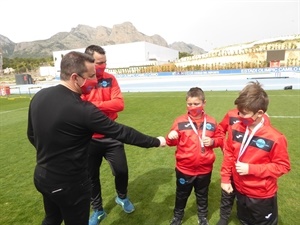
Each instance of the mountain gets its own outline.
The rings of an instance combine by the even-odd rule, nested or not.
[[[40,40],[29,42],[14,43],[7,37],[0,35],[0,49],[2,48],[3,57],[13,58],[16,57],[26,58],[30,57],[34,58],[41,57],[52,57],[52,52],[56,51],[72,49],[84,48],[92,44],[97,44],[102,46],[109,45],[143,41],[170,48],[177,50],[181,52],[186,52],[192,54],[200,54],[207,53],[203,49],[192,44],[187,44],[183,42],[176,42],[169,45],[164,38],[159,35],[148,36],[140,32],[129,22],[124,22],[124,23],[115,25],[111,28],[100,26],[95,28],[85,25],[79,25],[71,30],[70,32],[60,32],[45,40]]]
[[[207,53],[206,51],[201,48],[199,48],[199,47],[192,44],[187,44],[183,42],[175,42],[171,44],[170,43],[169,48],[171,48],[177,50],[180,52],[184,52],[189,53],[193,55],[197,55]]]
[[[2,52],[5,58],[6,57],[7,57],[13,54],[15,46],[15,43],[14,43],[9,39],[6,37],[2,35],[0,35],[0,51],[2,48]]]

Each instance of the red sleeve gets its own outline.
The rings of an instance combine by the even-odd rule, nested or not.
[[[170,131],[174,130],[177,131],[178,135],[179,135],[178,139],[176,139],[172,140],[168,138],[168,136],[167,134],[165,138],[166,140],[166,144],[169,146],[177,146],[180,138],[180,135],[178,127],[178,120],[176,119],[173,123],[171,128]]]
[[[216,144],[216,138],[215,140],[213,148],[214,147],[220,147],[222,150],[223,152],[225,137],[226,139],[226,134],[229,124],[229,115],[230,114],[226,113],[222,120],[218,125],[217,127],[215,136],[220,138],[218,139]]]
[[[237,115],[238,111],[235,107],[234,109],[229,110],[224,116],[222,120],[218,125],[217,132],[221,135],[223,136],[223,142],[221,146],[222,150],[223,150],[225,142],[227,132],[229,128],[232,124],[230,123],[234,123],[233,118],[237,118]],[[232,117],[232,122],[231,120]]]
[[[225,134],[224,131],[220,125],[218,125],[215,133],[213,137],[214,141],[213,148],[215,148],[220,147],[222,150],[223,152],[224,144],[225,136],[226,132]]]
[[[222,131],[224,134],[225,135],[228,129],[229,123],[230,123],[229,119],[229,115],[230,114],[226,113],[222,120],[219,124],[219,128],[221,132]]]
[[[224,143],[223,154],[224,152],[223,160],[221,168],[221,183],[231,183],[232,169],[234,165],[235,161],[234,156],[234,150],[232,142],[232,134],[231,127],[229,127],[228,133],[228,137],[226,141]]]
[[[210,117],[211,122],[212,121],[216,128],[214,132],[212,137],[211,137],[214,141],[213,145],[210,147],[215,148],[219,147],[222,148],[223,146],[224,136],[222,130],[219,130],[219,126],[216,120],[212,117]]]
[[[290,171],[291,167],[290,168],[290,163],[289,156],[287,150],[287,141],[284,135],[280,135],[279,137],[274,144],[274,146],[270,153],[270,163],[265,164],[249,164],[249,173],[261,178],[270,177],[277,178],[284,174],[285,174]]]

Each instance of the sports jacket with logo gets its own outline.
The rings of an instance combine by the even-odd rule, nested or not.
[[[123,111],[124,107],[124,100],[118,83],[114,75],[104,72],[101,79],[98,80],[98,84],[97,88],[92,90],[90,94],[82,95],[80,96],[83,100],[92,102],[95,106],[99,108],[103,113],[111,119],[113,120],[117,119],[118,115],[117,112]],[[94,133],[93,138],[103,138],[104,136],[100,134],[99,134]]]
[[[239,112],[237,108],[232,108],[234,109],[229,110],[225,115],[222,120],[219,124],[218,129],[219,129],[222,134],[223,132],[224,137],[225,137],[228,130],[229,126],[231,126],[236,123],[239,122],[239,118],[238,113]],[[265,124],[270,124],[270,120],[268,115],[266,113],[263,115]],[[226,138],[224,138],[224,141],[226,141]],[[223,150],[223,147],[222,148]]]
[[[235,164],[237,161],[243,139],[246,129],[240,122],[238,122],[229,127],[227,140],[224,149],[224,158],[221,170],[222,183],[229,183],[231,182],[230,178],[232,173],[235,188],[241,193],[252,198],[269,198],[274,196],[278,189],[277,182],[277,178],[286,173],[290,170],[290,162],[287,150],[287,141],[284,135],[268,124],[264,124],[254,135],[245,151],[240,157],[239,162],[249,163],[249,174],[245,175],[239,175],[235,168]]]
[[[199,138],[203,137],[202,136],[203,124],[203,117],[197,122],[193,121],[194,125],[198,132],[199,136],[198,136],[192,128],[188,119],[188,114],[185,114],[178,117],[174,122],[170,130],[176,130],[179,136],[177,140],[171,140],[166,136],[167,146],[177,146],[175,154],[176,160],[176,168],[181,172],[187,175],[195,176],[210,173],[213,168],[213,164],[215,160],[215,154],[212,148],[220,147],[222,143],[223,138],[217,134],[217,121],[212,117],[206,114],[206,136],[214,139],[214,145],[209,147],[204,147],[204,152],[201,148],[201,144]]]

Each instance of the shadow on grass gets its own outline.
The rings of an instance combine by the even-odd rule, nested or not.
[[[129,197],[136,209],[132,214],[126,214],[115,202],[113,198],[105,205],[105,209],[108,214],[108,218],[102,222],[103,224],[116,225],[122,224],[125,225],[169,225],[173,215],[173,210],[175,201],[176,181],[174,168],[155,168],[155,169],[148,171],[137,177],[129,183]],[[209,190],[208,209],[208,219],[211,224],[216,224],[219,218],[219,211],[221,194],[220,179],[212,179]],[[183,224],[197,224],[197,207],[194,192],[192,192],[189,198],[185,211],[185,215],[183,220]],[[234,204],[230,219],[229,225],[238,225],[239,223],[236,217],[236,209]]]
[[[220,187],[221,182],[220,179],[213,179],[213,177],[209,187],[208,202],[208,216],[207,218],[210,224],[217,224],[217,223],[219,219],[220,207],[221,191],[221,185]],[[192,192],[189,199],[189,203],[186,208],[183,223],[186,224],[191,224],[189,223],[197,224],[197,213],[196,198],[194,192]],[[236,216],[236,205],[234,204],[229,220],[229,224],[232,225],[238,225],[240,224],[237,219]]]

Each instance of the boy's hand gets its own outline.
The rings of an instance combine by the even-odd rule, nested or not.
[[[233,189],[231,184],[229,183],[221,183],[221,188],[226,192],[229,194],[233,192]]]
[[[205,137],[202,139],[204,146],[208,147],[213,145],[214,143],[214,139],[213,139],[209,137]]]
[[[247,175],[249,172],[249,164],[247,163],[243,163],[238,161],[235,165],[236,169],[236,170],[239,174],[240,175]]]
[[[171,140],[178,139],[178,135],[177,131],[173,130],[169,132],[171,133],[168,134],[168,138]]]

